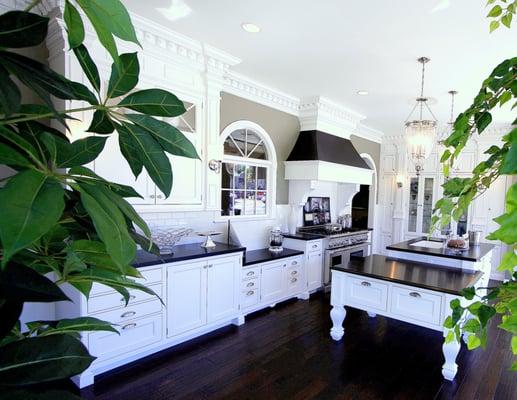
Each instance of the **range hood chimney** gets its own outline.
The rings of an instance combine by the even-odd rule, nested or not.
[[[338,106],[317,96],[302,103],[300,113],[301,131],[293,148],[285,163],[285,179],[293,180],[332,181],[330,182],[361,184],[371,185],[373,171],[361,157],[350,140],[350,136],[356,129],[363,116]]]

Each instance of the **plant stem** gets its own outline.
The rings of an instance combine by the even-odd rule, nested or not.
[[[42,114],[30,116],[20,117],[8,119],[0,120],[0,125],[6,125],[14,123],[29,121],[37,120],[51,117],[55,115],[55,113],[46,113]],[[62,111],[58,111],[57,114],[61,115],[65,115],[71,113],[85,111],[96,110],[100,108],[100,106],[93,105],[95,106],[91,106],[73,109],[66,110]]]
[[[31,11],[32,7],[33,8],[40,3],[41,3],[42,0],[32,0],[30,4],[26,7],[24,11],[27,12]]]

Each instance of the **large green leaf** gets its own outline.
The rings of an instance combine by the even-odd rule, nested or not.
[[[0,47],[9,48],[18,48],[34,46],[43,42],[47,35],[48,23],[49,19],[36,14],[22,11],[11,11],[0,15]]]
[[[111,74],[108,87],[107,97],[110,98],[118,97],[124,95],[134,88],[138,84],[139,71],[140,71],[137,53],[126,53],[119,56],[119,63],[112,65]]]
[[[158,116],[171,117],[176,117],[186,112],[183,102],[180,100],[173,94],[165,90],[159,89],[147,89],[132,93],[125,97],[118,105],[146,114]]]
[[[11,331],[18,321],[23,309],[23,301],[15,300],[0,299],[0,314],[3,318],[0,318],[0,341]],[[0,281],[0,288],[2,284]]]
[[[87,131],[102,134],[108,134],[114,132],[114,125],[109,116],[108,112],[104,110],[96,110],[93,116],[92,121]]]
[[[506,136],[510,145],[510,148],[503,160],[501,171],[504,174],[512,175],[513,174],[517,174],[517,128],[515,128]]]
[[[116,205],[98,188],[92,185],[87,185],[81,184],[81,201],[84,207],[92,219],[99,236],[104,243],[108,252],[113,260],[119,267],[121,272],[123,272],[124,267],[132,262],[136,254],[136,246],[128,232],[124,217]]]
[[[102,25],[108,29],[109,29],[112,34],[123,40],[139,44],[134,28],[127,10],[119,0],[76,0],[91,21],[94,27],[97,28],[97,25]]]
[[[142,198],[142,196],[135,191],[133,187],[121,184],[108,181],[96,174],[91,170],[83,166],[77,166],[79,167],[74,167],[69,170],[69,174],[75,175],[79,177],[85,177],[92,178],[103,183],[107,186],[113,191],[119,195],[126,198],[131,197],[135,197]]]
[[[74,337],[65,334],[42,337],[34,337],[11,343],[3,347],[0,353],[0,380],[5,386],[26,385],[64,379],[81,373],[96,359],[90,355],[84,345]]]
[[[16,113],[20,110],[21,94],[17,86],[11,79],[8,72],[4,67],[0,66],[0,104],[2,112],[7,117],[14,113]]]
[[[68,143],[62,140],[56,140],[57,150],[57,158],[56,162],[58,167],[65,168],[86,164],[96,159],[103,149],[107,138],[95,136],[92,136],[77,140],[71,143]]]
[[[143,167],[143,163],[140,158],[140,154],[139,153],[140,149],[138,145],[133,139],[131,135],[126,133],[120,133],[124,131],[124,129],[121,125],[116,125],[117,130],[119,138],[119,146],[122,154],[128,163],[132,172],[136,179],[140,174]]]
[[[97,103],[96,97],[90,90],[80,83],[71,81],[53,71],[49,67],[30,58],[10,52],[0,51],[0,64],[4,66],[9,72],[17,77],[20,81],[33,90],[42,98],[46,99],[45,94],[49,93],[61,99],[72,99],[83,100],[93,104]]]
[[[78,317],[78,318],[55,320],[57,321],[34,321],[30,323],[30,329],[37,329],[39,333],[38,336],[47,336],[59,334],[70,334],[93,331],[107,331],[117,333],[119,332],[108,322],[92,317]]]
[[[6,268],[0,271],[0,292],[2,298],[19,301],[38,302],[47,302],[64,301],[69,299],[61,289],[51,280],[28,267],[14,262],[9,262]]]
[[[150,133],[134,125],[123,122],[121,126],[117,128],[119,134],[122,140],[126,140],[131,142],[136,150],[138,157],[145,167],[151,178],[163,193],[168,197],[171,191],[173,178],[171,166],[169,160],[159,144]]]
[[[66,0],[65,5],[63,17],[67,28],[68,40],[70,47],[74,49],[82,44],[84,40],[85,36],[85,32],[84,27],[81,16],[75,7],[67,0]]]
[[[100,80],[100,76],[96,65],[90,55],[86,47],[81,44],[73,49],[74,53],[80,64],[83,71],[97,93],[100,93],[101,84]]]
[[[125,116],[136,125],[150,133],[154,136],[165,151],[173,155],[191,158],[200,159],[196,149],[186,136],[175,127],[165,122],[156,119],[150,116],[142,114],[129,114]]]
[[[29,245],[46,233],[57,223],[64,209],[64,191],[60,183],[40,172],[35,170],[27,170],[19,173],[10,179],[5,188],[0,190],[0,237],[3,247],[2,267],[4,266],[13,254]]]
[[[44,155],[40,152],[28,141],[23,138],[23,136],[13,131],[9,128],[0,125],[0,139],[19,149],[34,161],[37,162],[41,161],[41,157]]]
[[[89,240],[76,240],[71,244],[71,248],[75,254],[77,254],[82,261],[90,265],[116,272],[120,272],[120,268],[114,263],[111,257],[107,252],[105,246],[102,242]],[[123,268],[123,274],[139,278],[141,275],[138,270],[128,265]]]
[[[26,158],[15,149],[5,144],[0,142],[0,164],[3,164],[12,166],[31,167],[32,165],[28,159]]]

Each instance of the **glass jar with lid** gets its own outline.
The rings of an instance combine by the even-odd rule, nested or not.
[[[283,244],[283,235],[282,235],[280,227],[275,227],[270,231],[269,244],[269,251],[275,252],[279,252],[283,251],[282,242]]]

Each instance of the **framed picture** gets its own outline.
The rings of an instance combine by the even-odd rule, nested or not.
[[[330,199],[327,197],[309,197],[306,203],[303,208],[304,217],[303,218],[304,226],[311,226],[327,224],[331,222],[330,207]]]

